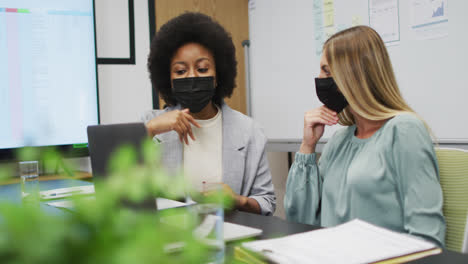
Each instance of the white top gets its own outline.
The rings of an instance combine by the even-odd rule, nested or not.
[[[203,191],[203,182],[210,183],[217,183],[222,182],[222,111],[218,107],[218,113],[213,118],[206,120],[195,120],[201,125],[201,129],[192,125],[192,131],[195,138],[194,142],[189,136],[189,145],[184,144],[183,157],[184,173],[194,189],[199,191]]]

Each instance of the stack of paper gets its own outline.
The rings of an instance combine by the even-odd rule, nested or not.
[[[265,240],[243,243],[242,246],[247,249],[261,254],[271,261],[279,263],[368,263],[386,260],[394,259],[405,255],[405,259],[399,259],[399,261],[407,261],[429,255],[441,253],[440,249],[430,242],[424,241],[408,235],[398,233],[379,227],[373,225],[360,220],[354,220],[349,222],[335,227],[322,229],[288,236],[281,238]]]
[[[243,239],[258,236],[262,234],[264,232],[260,229],[254,228],[242,225],[226,222],[224,222],[224,226],[223,233],[224,241],[226,242]]]

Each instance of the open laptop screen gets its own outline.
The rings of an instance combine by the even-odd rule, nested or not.
[[[146,128],[143,123],[127,123],[125,124],[96,125],[87,127],[89,155],[90,155],[93,178],[101,180],[101,184],[105,184],[105,178],[110,174],[109,165],[114,153],[122,146],[132,146],[136,151],[139,163],[143,161],[141,148],[144,141],[148,138]],[[124,206],[136,209],[157,209],[155,197],[152,197],[137,204],[124,200],[122,202]],[[99,197],[99,188],[95,188],[96,193]]]
[[[134,147],[139,157],[138,156],[140,163],[142,159],[141,154],[141,147],[144,141],[148,137],[144,123],[127,123],[125,124],[98,125],[88,126],[87,132],[88,134],[88,146],[90,155],[93,177],[104,177],[108,175],[109,171],[109,163],[112,156],[121,146],[128,145]]]

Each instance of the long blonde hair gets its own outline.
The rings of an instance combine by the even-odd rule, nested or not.
[[[325,42],[323,50],[327,59],[331,73],[339,89],[345,97],[354,111],[359,115],[367,119],[375,121],[384,120],[391,118],[401,113],[411,113],[417,115],[408,105],[403,98],[398,87],[390,59],[384,43],[376,31],[369,27],[365,26],[356,26],[337,33],[331,37]],[[348,106],[339,115],[339,123],[343,125],[348,126],[356,124]]]

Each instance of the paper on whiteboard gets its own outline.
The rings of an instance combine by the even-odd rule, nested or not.
[[[250,11],[251,9],[251,11],[256,9],[256,0],[249,0],[248,3],[248,7]]]
[[[349,4],[350,0],[312,0],[313,7],[312,16],[314,25],[313,30],[315,42],[315,54],[319,59],[322,52],[322,48],[325,41],[334,34],[350,27],[360,25],[367,25],[369,20],[368,15],[369,11],[367,1],[365,1],[366,5],[354,4]]]
[[[323,3],[323,8],[324,22],[324,26],[327,27],[333,27],[335,24],[334,19],[335,15],[334,10],[334,0],[324,0]]]
[[[319,0],[314,0],[313,5],[314,31],[315,49],[315,54],[318,58],[321,55],[322,51],[322,47],[324,43],[325,39],[324,29],[323,22],[323,13],[322,2]]]
[[[410,8],[411,34],[414,39],[429,39],[440,38],[448,36],[448,0],[409,0]]]
[[[370,26],[377,31],[383,40],[387,45],[394,45],[399,43],[400,39],[399,16],[399,9],[398,0],[371,0],[369,3],[369,18]]]

